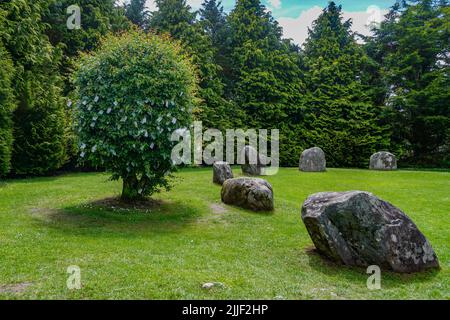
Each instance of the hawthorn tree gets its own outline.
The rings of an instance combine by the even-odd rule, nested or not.
[[[123,179],[122,200],[131,201],[151,195],[164,187],[169,188],[169,174],[174,168],[171,158],[171,151],[175,143],[170,138],[172,132],[178,128],[185,128],[190,125],[192,108],[195,102],[196,76],[189,58],[182,53],[180,44],[164,36],[159,36],[152,33],[145,34],[139,30],[118,36],[107,36],[98,50],[91,54],[82,56],[75,77],[77,92],[76,130],[79,137],[80,158],[88,160],[112,173],[112,179]]]

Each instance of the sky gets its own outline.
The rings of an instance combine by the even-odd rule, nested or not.
[[[291,38],[297,44],[302,45],[307,37],[307,33],[308,27],[311,27],[312,23],[320,14],[322,10],[327,4],[329,0],[260,0],[268,9],[283,28],[285,38]],[[335,0],[336,3],[342,5],[344,19],[353,19],[353,30],[365,35],[370,35],[370,30],[367,26],[372,22],[380,22],[389,9],[395,2],[395,0]],[[221,0],[226,12],[231,11],[235,4],[235,0]],[[187,0],[187,3],[195,10],[199,9],[203,0]],[[147,0],[147,5],[150,10],[155,10],[154,0]]]

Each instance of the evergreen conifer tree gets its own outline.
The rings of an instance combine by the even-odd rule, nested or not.
[[[185,0],[156,0],[158,10],[151,14],[150,27],[160,33],[168,33],[174,38],[181,41],[187,53],[192,56],[193,62],[197,67],[199,78],[199,94],[201,101],[198,107],[194,111],[196,119],[202,121],[205,128],[215,128],[223,130],[233,126],[233,122],[237,119],[233,103],[223,98],[223,85],[219,77],[220,67],[215,61],[215,57],[216,51],[212,44],[212,40],[202,28],[202,25],[196,21],[196,13],[191,11],[191,7],[187,5]]]
[[[321,147],[327,155],[327,163],[331,166],[366,167],[371,154],[378,150],[385,149],[389,144],[389,140],[386,135],[386,129],[379,123],[380,110],[374,105],[370,89],[365,81],[367,77],[364,73],[369,60],[361,46],[357,44],[351,31],[351,20],[342,21],[341,7],[331,2],[319,17],[313,24],[313,29],[309,31],[309,36],[305,44],[305,78],[307,89],[307,94],[305,98],[307,133],[306,139],[310,145]]]
[[[388,109],[387,120],[391,126],[393,139],[396,148],[403,153],[404,161],[414,165],[449,166],[450,162],[450,76],[449,72],[450,60],[449,56],[450,48],[449,34],[450,8],[447,1],[418,0],[420,1],[407,1],[394,5],[380,28],[375,30],[375,36],[368,45],[370,56],[379,63],[379,81],[384,87],[385,98],[384,102]]]
[[[290,42],[282,40],[282,29],[265,8],[259,0],[238,0],[235,8],[229,15],[228,20],[230,27],[230,51],[231,71],[228,83],[227,93],[245,113],[244,123],[251,128],[280,129],[280,161],[282,165],[295,165],[298,161],[298,157],[302,148],[301,132],[302,128],[302,105],[303,85],[298,61],[299,54],[291,50]]]
[[[21,175],[37,175],[49,173],[61,167],[66,159],[65,147],[66,143],[64,128],[65,122],[64,104],[61,95],[61,84],[58,65],[61,53],[51,45],[45,33],[46,26],[41,19],[41,15],[47,4],[45,0],[33,1],[19,0],[0,4],[6,21],[7,35],[2,40],[14,63],[15,73],[12,86],[18,103],[13,116],[14,128],[14,140],[12,158],[12,172]]]

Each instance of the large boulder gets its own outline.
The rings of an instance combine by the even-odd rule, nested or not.
[[[318,147],[313,147],[302,152],[299,163],[299,170],[307,172],[321,172],[326,171],[326,160],[324,151]]]
[[[314,244],[320,253],[335,261],[349,265],[362,266],[377,265],[381,268],[392,270],[398,272],[415,272],[430,268],[439,267],[438,259],[430,244],[414,223],[401,210],[369,193],[360,191],[351,191],[347,192],[327,192],[311,195],[304,203],[302,209],[302,219]]]
[[[219,184],[222,185],[224,181],[228,179],[233,178],[233,175],[232,170],[230,166],[227,162],[220,161],[213,163],[213,183]]]
[[[370,157],[370,162],[369,169],[374,170],[396,170],[397,168],[397,160],[395,156],[391,153],[383,151],[382,152],[378,152],[374,154]]]
[[[223,183],[221,195],[222,201],[227,204],[234,205],[256,211],[270,211],[274,209],[274,202],[272,186],[265,180],[259,178],[241,177],[240,178],[228,179]]]
[[[249,176],[258,176],[264,174],[265,162],[265,157],[259,154],[256,149],[251,146],[246,145],[241,152],[241,158],[246,162],[243,164],[241,164],[242,173]]]

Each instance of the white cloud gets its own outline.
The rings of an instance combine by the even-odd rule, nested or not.
[[[282,5],[282,4],[281,0],[268,0],[269,6],[275,9],[280,9]]]
[[[317,19],[322,12],[322,8],[318,6],[315,6],[302,12],[298,18],[291,18],[283,17],[277,19],[284,30],[284,36],[287,38],[292,38],[295,43],[302,45],[305,41],[308,35],[308,28],[311,28],[313,21]],[[343,11],[343,19],[346,20],[351,18],[353,22],[352,29],[353,31],[358,32],[364,35],[370,35],[371,33],[369,26],[370,22],[381,22],[382,17],[387,13],[387,10],[381,10],[377,7],[371,6],[364,12],[349,12]]]
[[[187,0],[187,4],[194,10],[198,10],[203,2],[203,0]],[[156,3],[155,0],[147,0],[146,5],[147,8],[151,11],[156,11],[157,9]],[[276,1],[278,0],[274,0]]]

